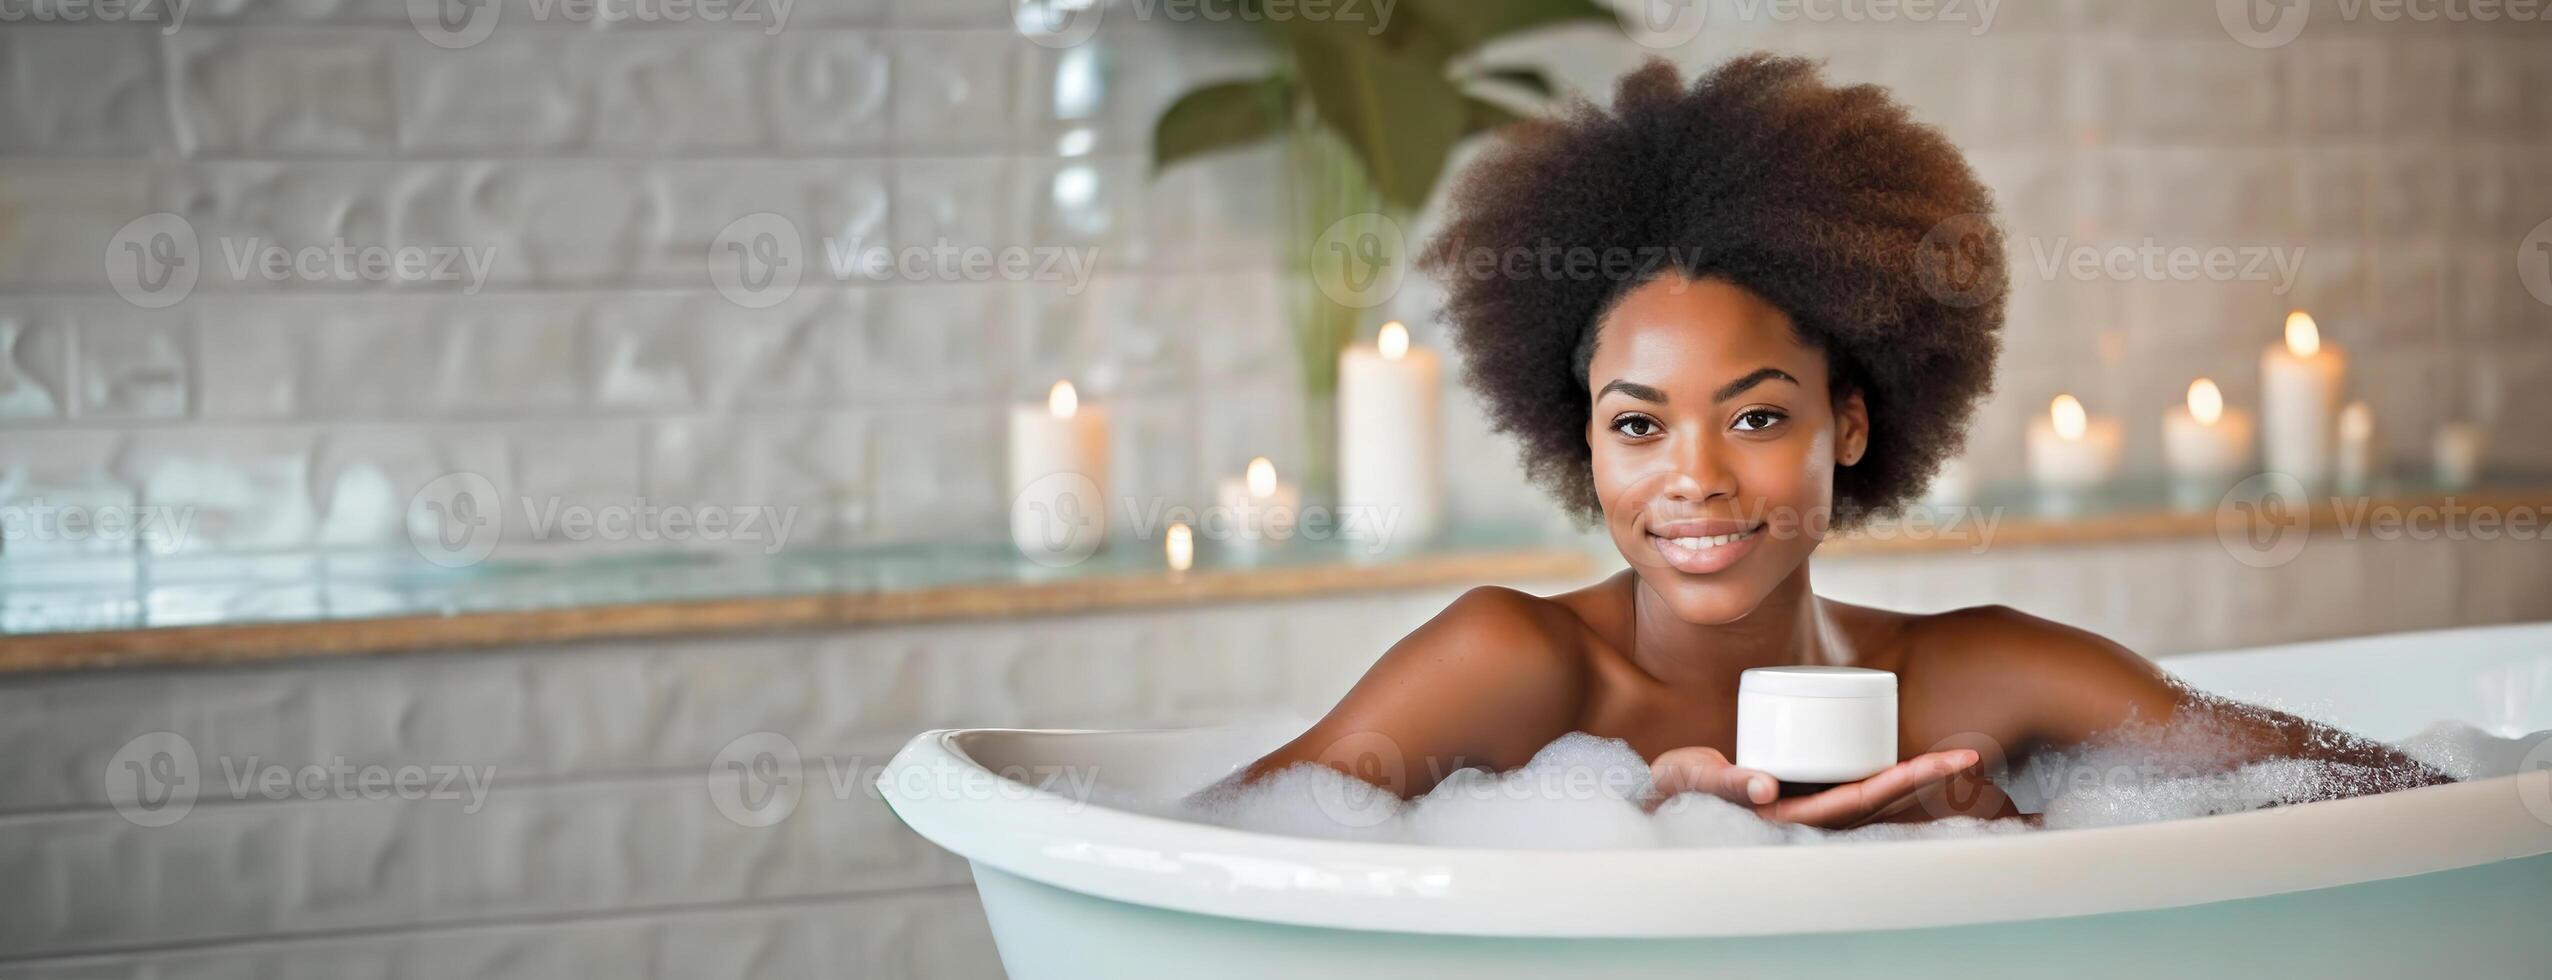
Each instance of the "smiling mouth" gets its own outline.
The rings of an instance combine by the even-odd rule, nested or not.
[[[1648,536],[1653,547],[1666,564],[1680,571],[1692,574],[1706,574],[1723,570],[1745,555],[1762,535],[1761,525],[1741,531],[1714,535],[1669,537],[1653,534]]]

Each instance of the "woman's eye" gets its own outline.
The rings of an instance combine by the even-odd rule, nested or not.
[[[1758,431],[1772,426],[1784,419],[1780,413],[1765,409],[1757,409],[1743,412],[1736,418],[1734,428],[1740,431]]]
[[[1634,438],[1642,438],[1656,433],[1659,428],[1653,419],[1644,416],[1632,415],[1619,418],[1611,425],[1615,431]]]

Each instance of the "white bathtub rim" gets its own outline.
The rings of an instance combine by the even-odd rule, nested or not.
[[[970,736],[1106,737],[1136,733],[943,728],[918,735],[880,775],[880,791],[906,824],[942,848],[1022,878],[1107,899],[1206,915],[1316,927],[1434,934],[1563,937],[1700,937],[1792,934],[1953,926],[2171,908],[2344,886],[2552,853],[2552,822],[2527,809],[2525,799],[2552,799],[2552,771],[2185,821],[1965,839],[1712,849],[1506,850],[1324,840],[1257,833],[1123,811],[1023,787],[1015,800],[953,799],[901,792],[896,775],[914,767],[957,767],[993,776],[956,745]]]

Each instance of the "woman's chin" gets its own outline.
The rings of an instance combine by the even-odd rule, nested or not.
[[[1766,593],[1739,581],[1701,582],[1672,569],[1643,569],[1642,574],[1670,612],[1679,620],[1695,626],[1719,626],[1737,622],[1752,614],[1766,597]]]

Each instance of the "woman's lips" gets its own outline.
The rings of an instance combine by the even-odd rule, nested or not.
[[[1762,536],[1761,525],[1738,531],[1725,531],[1715,534],[1679,534],[1668,536],[1657,531],[1683,532],[1703,530],[1689,525],[1665,525],[1647,535],[1652,547],[1669,566],[1688,574],[1708,574],[1726,569],[1745,556]]]

